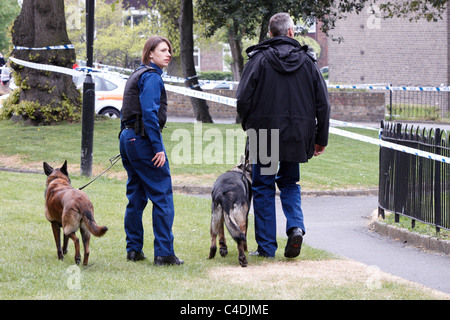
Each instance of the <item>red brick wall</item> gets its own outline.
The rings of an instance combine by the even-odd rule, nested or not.
[[[221,44],[215,44],[213,45],[202,45],[200,49],[200,71],[223,71],[223,52]]]
[[[359,92],[331,91],[329,94],[331,106],[331,118],[346,121],[380,121],[384,118],[385,110],[385,93],[365,92]],[[189,97],[179,94],[167,91],[168,105],[168,116],[189,117],[194,118],[193,109]],[[213,119],[235,119],[237,114],[235,107],[209,101],[207,103],[209,107],[210,113]],[[204,90],[214,94],[235,98],[235,90]]]

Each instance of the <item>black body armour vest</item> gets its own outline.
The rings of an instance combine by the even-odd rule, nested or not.
[[[136,134],[141,134],[141,136],[145,136],[145,132],[142,117],[142,111],[139,96],[140,90],[139,92],[138,81],[144,72],[157,72],[155,68],[144,66],[144,67],[136,69],[129,77],[125,85],[121,115],[122,121],[121,125],[122,129],[126,126],[135,128]],[[161,132],[167,120],[167,98],[165,89],[162,89],[161,94],[159,111],[157,116],[159,121],[160,130]]]

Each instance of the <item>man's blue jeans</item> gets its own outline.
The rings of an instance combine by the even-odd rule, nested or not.
[[[255,235],[258,246],[258,250],[259,254],[271,257],[275,256],[275,252],[277,248],[276,233],[276,217],[275,194],[276,190],[275,183],[278,187],[283,211],[287,220],[286,225],[286,232],[292,228],[296,227],[301,228],[305,233],[305,228],[303,218],[303,213],[301,207],[301,191],[300,187],[297,183],[300,177],[299,167],[299,163],[280,161],[278,172],[272,175],[267,175],[261,174],[261,168],[268,167],[258,163],[253,165],[253,178],[252,183],[254,214],[255,216]]]

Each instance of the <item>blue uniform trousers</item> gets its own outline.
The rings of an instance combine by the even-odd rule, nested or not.
[[[120,151],[122,158],[123,165],[128,174],[127,187],[126,194],[129,201],[126,208],[124,222],[126,237],[127,251],[141,252],[144,240],[144,232],[142,220],[143,213],[149,198],[153,204],[152,215],[154,239],[154,256],[174,256],[172,227],[174,219],[174,209],[172,187],[169,165],[167,160],[163,167],[157,168],[151,160],[155,154],[150,139],[136,134],[133,129],[124,129],[120,136]]]
[[[258,244],[258,252],[263,255],[273,257],[277,248],[276,233],[276,207],[275,202],[276,184],[280,192],[280,199],[282,204],[282,208],[287,220],[286,225],[286,232],[293,227],[301,228],[305,233],[305,228],[303,218],[303,213],[301,207],[301,191],[300,187],[297,183],[299,180],[299,163],[280,161],[277,174],[269,175],[261,174],[261,168],[267,167],[258,163],[254,164],[252,173],[253,177],[252,184],[254,213],[255,217],[255,237]]]

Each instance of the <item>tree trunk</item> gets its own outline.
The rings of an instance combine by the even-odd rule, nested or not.
[[[229,43],[233,61],[231,65],[232,70],[234,78],[234,81],[240,81],[244,66],[244,59],[242,53],[242,46],[241,39],[238,33],[238,28],[235,21],[233,24],[228,27],[228,43]]]
[[[186,78],[185,85],[196,90],[201,91],[196,73],[193,55],[194,44],[193,37],[193,5],[192,0],[181,0],[180,27],[180,54],[184,78]],[[206,123],[212,123],[213,121],[210,115],[208,106],[206,100],[194,98],[190,98],[193,107],[195,116],[197,121],[200,121]]]
[[[71,76],[60,73],[43,71],[20,66],[12,63],[12,67],[20,79],[20,93],[19,104],[28,101],[39,105],[33,114],[21,114],[25,120],[29,119],[34,124],[49,123],[64,120],[79,120],[81,112],[81,96],[74,84]],[[21,12],[14,22],[12,34],[12,39],[14,46],[37,48],[60,45],[66,45],[70,43],[67,33],[64,8],[64,0],[24,0]],[[74,49],[20,50],[14,49],[11,55],[18,59],[43,64],[72,68],[76,58]]]

